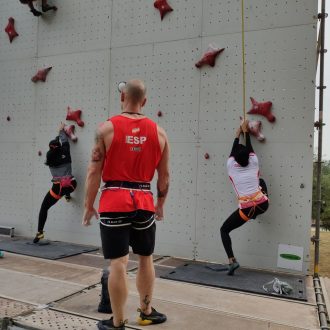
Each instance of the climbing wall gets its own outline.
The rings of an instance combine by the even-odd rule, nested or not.
[[[71,204],[62,200],[50,210],[45,230],[48,238],[87,244],[100,245],[97,221],[89,229],[81,226],[83,207],[83,187],[96,125],[119,111],[118,82],[136,78],[142,78],[147,86],[148,101],[144,112],[166,129],[171,145],[171,187],[168,198],[164,223],[158,223],[156,253],[224,263],[226,259],[219,235],[220,226],[237,206],[234,194],[226,173],[226,162],[243,107],[242,89],[241,0],[167,0],[173,9],[162,19],[150,0],[52,0],[58,7],[57,13],[49,12],[41,18],[35,18],[19,1],[1,0],[0,5],[0,171],[0,225],[14,226],[16,234],[30,236],[35,234],[39,209],[43,198],[50,186],[50,172],[44,164],[48,141],[56,136],[59,123],[65,119],[67,107],[83,110],[84,128],[76,126],[78,142],[71,145],[74,174],[79,182]],[[278,248],[282,244],[303,249],[301,268],[294,269],[306,273],[309,263],[309,245],[311,214],[315,59],[317,1],[307,0],[245,0],[246,108],[250,108],[250,95],[260,102],[272,101],[276,123],[269,123],[264,117],[248,116],[262,121],[266,142],[262,144],[253,139],[252,143],[259,157],[262,175],[269,187],[270,205],[268,212],[232,233],[234,250],[242,265],[270,269],[278,269]],[[195,66],[211,43],[224,50],[218,57],[214,67],[204,66],[200,69]],[[4,29],[10,16],[15,17],[15,25],[19,36],[10,43]],[[31,78],[39,69],[52,66],[45,82],[32,83]]]

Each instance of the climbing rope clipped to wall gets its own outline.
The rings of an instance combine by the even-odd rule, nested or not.
[[[244,21],[245,17],[244,12],[244,0],[241,0],[241,25],[242,45],[242,91],[243,111],[243,119],[245,122],[246,118],[246,107],[245,103],[246,95],[246,73],[245,54],[245,25]]]

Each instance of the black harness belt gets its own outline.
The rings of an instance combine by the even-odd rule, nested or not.
[[[103,188],[118,188],[135,189],[146,190],[150,190],[150,183],[137,182],[119,181],[107,181],[104,186]]]

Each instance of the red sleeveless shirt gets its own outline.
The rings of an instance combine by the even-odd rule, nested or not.
[[[151,120],[145,117],[141,118],[129,118],[121,115],[117,115],[109,119],[113,123],[114,133],[112,143],[106,154],[102,175],[103,182],[112,181],[145,182],[150,182],[153,178],[156,169],[161,158],[161,151],[158,137],[157,124]],[[99,207],[99,212],[130,212],[139,209],[146,210],[154,212],[154,203],[152,193],[148,191],[110,188],[102,191]]]

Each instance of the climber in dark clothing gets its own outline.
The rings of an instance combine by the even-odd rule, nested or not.
[[[255,219],[259,215],[265,212],[268,208],[268,203],[267,188],[264,180],[260,179],[259,162],[251,144],[248,127],[248,121],[244,121],[237,131],[233,146],[227,164],[228,174],[238,199],[238,209],[232,213],[229,217],[223,224],[220,230],[222,240],[229,262],[229,266],[228,275],[234,275],[234,271],[239,268],[239,264],[234,256],[231,239],[229,233],[233,230],[241,226],[251,219]],[[242,133],[244,133],[246,141],[245,145],[239,143],[239,138]]]
[[[38,231],[33,241],[35,243],[37,243],[44,238],[44,234],[43,230],[47,219],[48,211],[54,204],[64,196],[68,202],[71,198],[70,194],[75,190],[77,184],[76,180],[72,175],[70,145],[67,137],[64,131],[64,125],[62,122],[58,133],[60,134],[54,140],[50,141],[45,164],[49,167],[52,177],[52,187],[43,200],[39,214]]]
[[[21,0],[19,1],[23,4],[27,4],[29,6],[30,10],[34,16],[41,16],[42,14],[40,11],[36,10],[32,2],[37,0]],[[47,0],[42,0],[42,11],[45,12],[49,11],[50,10],[56,11],[57,9],[57,7],[56,6],[52,6],[48,5]]]

